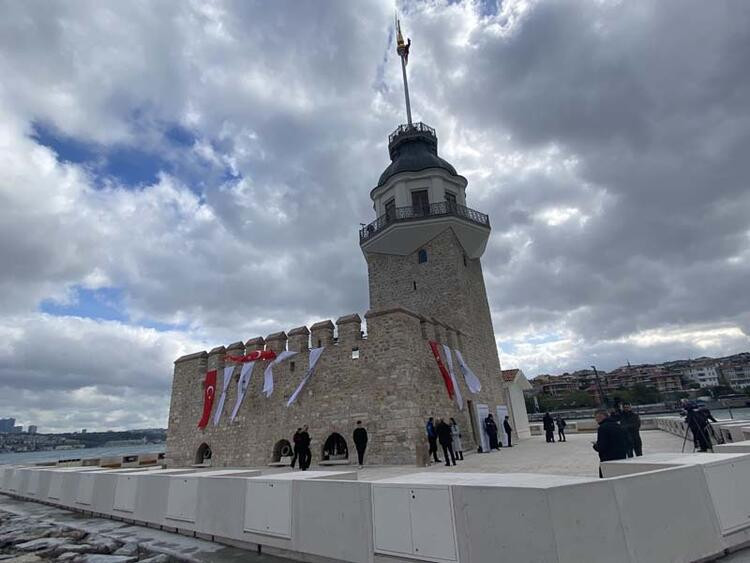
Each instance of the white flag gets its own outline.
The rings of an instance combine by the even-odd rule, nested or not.
[[[256,362],[245,362],[242,366],[238,387],[238,395],[230,418],[230,422],[234,421],[237,415],[242,402],[243,402],[252,374],[253,367]]]
[[[443,345],[444,354],[446,358],[446,362],[447,366],[453,385],[455,393],[455,399],[458,406],[459,410],[463,410],[463,402],[461,392],[456,380],[451,353],[451,349],[447,345]]]
[[[262,391],[267,398],[272,394],[274,387],[273,373],[272,370],[273,366],[288,358],[297,354],[297,351],[282,351],[266,368],[264,372],[264,383]]]
[[[458,350],[454,350],[458,360],[460,368],[464,376],[465,381],[471,393],[478,393],[481,389],[481,382],[468,366],[464,360],[461,354]]]
[[[223,374],[223,389],[217,406],[214,415],[214,426],[218,425],[222,414],[225,402],[229,384],[231,383],[232,375],[235,367],[234,363],[233,365],[225,366]]]
[[[314,371],[316,365],[325,348],[323,347],[311,349],[309,355],[309,367],[300,383],[288,401],[286,405],[288,407],[296,400],[298,395],[307,382],[311,377]]]

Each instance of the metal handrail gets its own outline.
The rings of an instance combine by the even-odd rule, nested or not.
[[[437,138],[435,129],[422,122],[419,122],[411,124],[403,124],[396,128],[389,136],[389,146],[399,136],[417,133],[426,133],[436,138]]]
[[[360,229],[360,242],[363,242],[394,223],[443,216],[456,216],[484,226],[490,227],[489,219],[487,215],[456,203],[444,201],[425,205],[416,205],[405,207],[394,208],[371,223]]]

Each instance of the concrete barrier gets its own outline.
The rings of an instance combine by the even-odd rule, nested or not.
[[[257,470],[134,469],[62,468],[15,468],[0,475],[27,493],[13,492],[15,496],[31,495],[32,475],[36,475],[36,498],[77,509],[189,533],[249,548],[262,546],[263,552],[303,561],[373,563],[414,560],[448,563],[485,563],[489,561],[531,561],[569,563],[592,561],[612,563],[665,561],[684,562],[710,558],[750,540],[750,454],[655,454],[601,465],[607,479],[554,475],[428,472],[366,482],[357,480],[356,472],[330,471],[285,472],[273,475],[257,475]]]

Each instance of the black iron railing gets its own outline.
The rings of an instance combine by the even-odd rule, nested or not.
[[[398,137],[405,135],[411,135],[421,133],[425,133],[433,137],[437,138],[435,129],[422,122],[419,122],[411,124],[403,124],[396,128],[389,136],[389,146]]]
[[[360,243],[365,241],[393,223],[444,216],[456,216],[481,225],[490,226],[488,215],[455,203],[445,201],[431,204],[394,208],[360,230]]]

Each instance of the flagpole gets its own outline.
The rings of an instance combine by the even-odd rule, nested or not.
[[[405,99],[407,115],[408,125],[412,126],[412,118],[410,104],[408,85],[407,75],[406,70],[406,64],[405,60],[403,56],[401,56],[402,69],[404,85]]]
[[[402,35],[399,21],[396,14],[396,28],[397,34],[396,38],[397,48],[397,53],[401,59],[402,71],[404,86],[405,99],[407,115],[408,125],[412,126],[412,120],[406,68],[411,41],[405,42]]]

